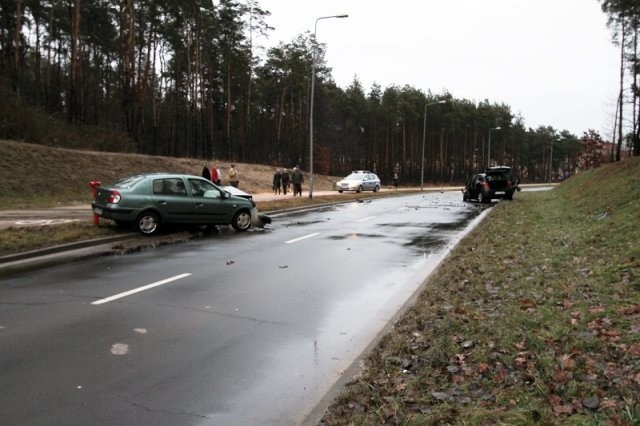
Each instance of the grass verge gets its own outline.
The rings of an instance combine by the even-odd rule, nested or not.
[[[431,425],[449,424],[464,425],[590,424],[640,425],[640,254],[639,241],[640,158],[577,175],[553,191],[522,193],[512,202],[498,203],[484,222],[465,238],[427,282],[427,289],[371,353],[360,376],[351,381],[325,414],[322,425],[382,424]]]

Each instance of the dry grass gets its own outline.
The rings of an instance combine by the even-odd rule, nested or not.
[[[48,207],[75,204],[85,204],[91,202],[91,193],[87,183],[94,178],[106,184],[112,183],[125,176],[136,173],[155,172],[173,172],[200,175],[204,161],[197,159],[162,157],[132,154],[63,149],[12,141],[0,141],[0,198],[2,198],[2,209],[19,208]],[[264,165],[236,163],[240,178],[240,188],[251,193],[270,192],[275,168]],[[314,180],[314,190],[332,190],[334,183],[340,178],[327,176],[317,176]],[[219,165],[224,178],[230,163],[220,163]],[[223,178],[222,185],[228,184]]]

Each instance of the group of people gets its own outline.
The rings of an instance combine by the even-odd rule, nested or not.
[[[290,185],[293,185],[293,196],[302,196],[302,184],[304,181],[302,173],[297,166],[295,166],[290,176],[287,169],[277,169],[274,174],[273,181],[273,190],[275,195],[281,194],[286,195],[289,189]]]
[[[222,174],[217,163],[212,167],[206,162],[202,170],[202,177],[209,180],[217,185],[221,185]],[[233,186],[237,188],[239,184],[239,178],[237,170],[235,164],[231,164],[227,172],[229,185]]]

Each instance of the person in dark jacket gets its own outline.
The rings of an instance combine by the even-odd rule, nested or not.
[[[211,176],[208,164],[206,162],[202,170],[202,177],[208,180],[211,180]]]
[[[289,187],[290,182],[290,178],[288,173],[286,169],[281,170],[281,176],[282,188],[283,194],[286,195]]]
[[[301,196],[302,194],[303,173],[299,170],[297,166],[293,169],[292,177],[293,189],[293,194],[294,198],[297,195]]]
[[[281,192],[281,174],[279,169],[277,169],[274,174],[273,179],[273,187],[274,195],[279,195]]]

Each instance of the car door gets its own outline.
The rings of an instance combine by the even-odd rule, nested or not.
[[[224,197],[224,190],[208,181],[204,179],[196,178],[189,178],[188,181],[193,201],[192,212],[194,222],[202,224],[230,224],[237,207],[236,203],[229,199]]]
[[[161,215],[161,220],[166,223],[190,223],[192,212],[192,201],[187,192],[184,181],[181,177],[166,177],[153,179],[152,187],[153,195],[152,199],[154,204]]]
[[[364,190],[372,190],[374,182],[372,177],[371,174],[368,173],[364,175],[363,182],[363,186]]]
[[[477,198],[478,194],[482,191],[482,187],[485,179],[483,175],[476,175],[473,180],[471,197],[473,198]]]

